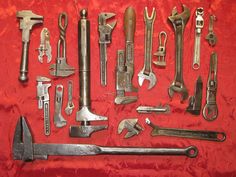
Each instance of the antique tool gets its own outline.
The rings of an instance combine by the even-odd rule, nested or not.
[[[135,110],[139,113],[158,113],[156,114],[162,113],[166,114],[170,113],[170,106],[167,104],[163,106],[161,104],[158,106],[153,107],[151,106],[140,106]]]
[[[92,113],[90,109],[91,108],[90,87],[90,22],[87,18],[87,10],[83,9],[80,12],[80,14],[81,18],[78,23],[78,31],[79,37],[78,35],[79,51],[79,67],[80,97],[79,102],[80,110],[77,112],[76,117],[76,121],[81,121],[81,125],[79,126],[71,126],[70,129],[70,136],[73,137],[90,137],[93,132],[99,131],[107,128],[107,125],[90,125],[91,120],[92,121],[96,121],[107,120],[107,117],[98,115]]]
[[[129,81],[130,77],[130,73],[126,71],[125,63],[124,58],[124,50],[118,50],[117,53],[117,60],[116,77],[116,92],[117,94],[115,99],[115,103],[118,104],[126,104],[131,103],[137,101],[137,96],[125,96],[125,92],[127,84],[131,82]]]
[[[47,63],[49,63],[51,61],[52,57],[51,51],[50,38],[50,33],[48,29],[47,28],[43,28],[40,35],[40,45],[38,49],[39,53],[38,58],[39,62],[43,63],[43,56],[46,55],[47,57]]]
[[[207,40],[210,46],[214,47],[217,41],[217,39],[216,35],[213,30],[213,24],[215,20],[216,22],[216,16],[214,15],[210,15],[210,20],[209,24],[208,35],[206,36],[206,40]]]
[[[152,13],[150,17],[148,16],[148,12],[147,7],[145,7],[144,12],[145,31],[145,54],[144,65],[143,69],[139,72],[138,77],[138,81],[140,86],[142,86],[144,80],[149,80],[149,84],[148,89],[150,89],[154,87],[156,83],[156,77],[154,73],[153,74],[151,65],[152,53],[152,42],[153,30],[153,26],[156,16],[156,12],[155,8],[153,8]]]
[[[196,20],[195,27],[196,25],[195,34],[195,41],[194,48],[193,65],[193,69],[197,70],[198,68],[199,70],[200,64],[200,48],[201,36],[201,32],[203,28],[204,24],[204,20],[203,17],[204,13],[204,9],[202,7],[198,7],[200,8],[197,8],[196,13]]]
[[[58,24],[60,31],[60,39],[58,40],[57,49],[57,54],[56,63],[51,65],[50,68],[50,73],[52,76],[61,77],[67,77],[73,74],[74,74],[75,70],[72,66],[68,65],[66,61],[66,30],[68,23],[68,18],[66,13],[64,12],[59,14],[58,23]]]
[[[145,130],[141,127],[142,126],[138,124],[138,119],[126,119],[122,120],[119,124],[118,129],[118,134],[121,134],[124,129],[127,129],[128,132],[126,133],[125,138],[130,138],[135,135],[137,135],[141,132],[139,131]]]
[[[201,76],[199,76],[196,82],[195,90],[195,94],[189,98],[189,105],[186,109],[186,111],[194,115],[200,115],[202,102],[202,91],[203,85],[202,81]]]
[[[115,14],[113,13],[106,13],[102,12],[104,13],[100,13],[98,19],[99,26],[98,27],[99,35],[100,53],[100,74],[101,84],[102,86],[106,86],[107,84],[107,52],[106,54],[107,45],[111,43],[111,38],[112,32],[117,22],[118,21],[114,21],[110,23],[107,23],[107,20],[115,16]]]
[[[168,17],[174,28],[175,36],[175,49],[176,57],[175,55],[176,61],[175,75],[174,80],[170,86],[168,91],[170,98],[173,98],[174,92],[176,92],[180,93],[182,97],[182,101],[186,100],[188,97],[188,91],[184,83],[183,76],[183,35],[185,27],[189,19],[190,15],[190,11],[184,4],[183,7],[183,12],[179,14],[178,15],[177,9],[175,6],[172,11],[172,15]]]
[[[136,22],[136,15],[134,10],[132,7],[128,7],[125,11],[124,17],[124,21],[125,43],[125,47],[126,45],[125,51],[123,50],[118,50],[117,53],[117,57],[116,78],[116,92],[117,94],[115,99],[115,103],[118,104],[126,104],[131,103],[137,101],[137,96],[125,96],[125,92],[136,92],[139,90],[133,86],[132,80],[134,72],[134,37]]]
[[[21,117],[17,123],[14,135],[13,144],[12,149],[13,147],[13,157],[15,160],[30,161],[37,159],[43,160],[47,160],[49,155],[60,156],[83,156],[103,154],[103,155],[107,154],[114,155],[180,155],[192,158],[196,157],[198,153],[198,149],[194,146],[189,146],[185,148],[158,148],[136,147],[107,147],[99,146],[92,144],[44,144],[34,143],[30,130],[24,117]]]
[[[152,133],[151,131],[151,136],[172,136],[186,138],[197,139],[204,140],[221,142],[225,141],[226,137],[226,134],[223,132],[208,131],[198,130],[177,129],[171,128],[164,128],[154,125],[147,117],[146,119],[146,123],[153,128]]]
[[[21,58],[20,71],[19,81],[23,83],[28,81],[28,75],[27,77],[28,71],[28,56],[30,37],[30,31],[34,25],[43,23],[43,16],[38,15],[29,10],[21,10],[23,11],[18,11],[16,15],[18,19],[19,17],[20,19],[20,28],[22,31],[22,44],[23,42],[22,53]]]
[[[62,128],[60,127],[66,126],[67,121],[64,119],[61,113],[62,106],[63,102],[63,85],[57,85],[55,91],[55,101],[54,116],[54,123],[57,128]]]
[[[157,55],[157,61],[153,61],[153,63],[157,66],[162,67],[166,67],[166,62],[165,57],[166,53],[166,49],[167,35],[165,31],[161,31],[159,34],[159,45],[158,49],[154,54],[156,57]],[[164,39],[163,41],[162,43],[162,39]]]
[[[217,118],[218,114],[218,110],[216,102],[217,86],[217,55],[214,51],[211,55],[210,62],[210,66],[208,78],[207,87],[207,92],[206,103],[203,110],[203,116],[206,120],[211,121],[215,120]]]
[[[71,115],[75,106],[74,105],[73,100],[72,102],[73,98],[73,84],[72,80],[69,80],[68,83],[68,101],[66,109],[65,107],[65,112],[67,115]]]
[[[50,86],[51,88],[51,83],[48,83],[52,80],[46,77],[38,76],[36,80],[37,82],[37,93],[38,105],[38,109],[43,109],[44,111],[44,134],[48,136],[49,134],[50,136],[50,107],[49,103],[50,97],[49,99],[49,94],[48,90]]]

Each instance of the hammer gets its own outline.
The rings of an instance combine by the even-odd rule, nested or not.
[[[22,51],[21,59],[20,72],[19,81],[23,83],[28,81],[28,75],[27,77],[28,69],[28,55],[30,36],[30,31],[34,25],[41,23],[43,23],[43,16],[38,15],[29,10],[21,10],[23,11],[18,11],[16,15],[18,19],[19,17],[20,19],[20,28],[22,31],[22,44],[23,42]]]

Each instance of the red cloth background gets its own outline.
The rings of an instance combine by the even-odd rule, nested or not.
[[[0,177],[15,176],[21,177],[32,176],[95,176],[99,177],[110,176],[142,176],[223,177],[236,177],[236,166],[235,133],[236,117],[235,106],[236,102],[235,91],[236,64],[235,60],[236,38],[235,34],[236,0],[208,0],[204,1],[196,0],[171,0],[165,1],[143,0],[137,1],[125,0],[115,1],[101,0],[81,1],[75,0],[25,1],[1,0],[0,5],[1,66],[0,73],[0,118],[0,133],[1,137],[0,160]],[[159,69],[152,65],[153,70],[157,77],[158,81],[155,87],[151,90],[147,90],[147,82],[139,89],[137,102],[129,105],[114,105],[115,91],[115,79],[116,51],[124,48],[123,16],[125,9],[129,6],[133,6],[136,11],[135,56],[135,71],[133,81],[135,86],[138,86],[137,75],[143,66],[144,56],[144,33],[143,10],[146,5],[151,13],[151,7],[156,7],[157,15],[154,26],[153,47],[153,52],[157,49],[158,33],[163,30],[167,32],[168,36],[166,60],[167,64],[166,69]],[[33,162],[25,163],[21,161],[14,161],[12,155],[12,143],[15,126],[20,115],[26,116],[34,138],[34,142],[41,143],[91,143],[104,146],[132,146],[155,147],[185,147],[191,145],[197,146],[199,150],[199,155],[193,159],[181,156],[111,156],[107,155],[95,156],[73,157],[51,156],[47,161],[37,160]],[[205,121],[202,116],[196,117],[184,112],[188,102],[180,104],[178,96],[171,101],[168,96],[167,89],[174,78],[175,64],[175,57],[174,34],[171,25],[166,21],[173,7],[177,6],[180,12],[181,2],[191,9],[191,16],[184,33],[184,80],[191,96],[194,92],[195,81],[200,74],[204,84],[202,105],[205,105],[207,75],[208,77],[210,53],[214,50],[218,53],[218,85],[217,102],[219,110],[218,119],[212,122]],[[69,138],[69,125],[79,125],[75,120],[75,115],[78,108],[79,87],[78,82],[78,44],[77,25],[79,18],[79,11],[83,8],[88,8],[88,17],[91,23],[91,88],[92,110],[99,115],[105,115],[109,117],[109,129],[95,133],[91,138],[83,139]],[[51,34],[51,42],[53,59],[51,63],[55,63],[57,42],[59,37],[58,22],[58,14],[63,11],[67,12],[69,22],[66,34],[67,42],[67,62],[76,68],[76,74],[68,78],[58,79],[53,80],[50,90],[51,132],[50,137],[45,137],[43,131],[43,111],[37,109],[36,90],[36,76],[40,75],[49,77],[49,63],[40,64],[37,59],[38,52],[34,50],[39,47],[39,36],[43,27],[47,27]],[[31,35],[31,40],[29,54],[29,81],[27,86],[23,86],[18,80],[19,69],[21,54],[21,32],[19,28],[19,22],[16,17],[16,11],[24,9],[29,9],[36,13],[44,16],[44,24],[33,28]],[[108,86],[104,88],[100,86],[99,73],[99,53],[97,23],[98,14],[103,11],[116,13],[117,25],[112,34],[112,43],[107,51],[108,57]],[[166,127],[223,131],[227,134],[227,140],[222,143],[204,141],[170,137],[150,137],[151,128],[145,124],[145,117],[149,117],[155,124]],[[67,82],[70,79],[74,81],[74,96],[75,110],[71,116],[67,116],[62,112],[67,121],[67,126],[62,128],[55,128],[52,121],[54,106],[54,93],[56,84],[62,83],[65,88],[63,110],[66,106],[67,94]],[[195,9],[201,6],[205,9],[205,25],[203,31],[201,47],[201,69],[195,72],[192,67],[195,23]],[[127,140],[123,138],[124,134],[118,136],[117,127],[121,119],[139,117],[139,122],[146,129],[139,135]],[[136,113],[136,107],[141,104],[156,105],[160,103],[169,103],[172,111],[170,115],[140,115]],[[209,47],[207,42],[203,39],[208,31],[209,17],[210,13],[216,14],[218,20],[213,27],[218,38],[217,45],[213,48]]]

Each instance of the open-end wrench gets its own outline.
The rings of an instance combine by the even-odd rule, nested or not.
[[[156,13],[155,8],[153,8],[152,13],[150,17],[148,16],[148,12],[147,7],[145,7],[144,12],[145,31],[145,54],[144,65],[143,69],[139,72],[138,77],[138,81],[140,86],[142,86],[144,80],[149,80],[150,83],[149,84],[148,89],[150,89],[154,87],[156,83],[156,77],[154,73],[153,74],[151,65],[152,51],[152,44],[153,26],[156,17]]]
[[[54,116],[54,123],[56,127],[60,128],[66,125],[66,121],[67,122],[63,117],[61,113],[63,97],[63,85],[57,85],[55,91],[55,101]]]
[[[112,13],[103,12],[99,14],[98,20],[99,24],[98,29],[100,35],[99,39],[100,51],[100,74],[101,84],[102,86],[106,86],[107,84],[107,54],[106,52],[107,46],[110,42],[111,44],[111,35],[114,28],[117,22],[118,21],[114,21],[110,23],[107,23],[107,19],[108,20],[116,15],[113,13]]]
[[[207,87],[207,94],[206,103],[203,110],[203,116],[206,120],[211,121],[215,120],[217,118],[218,114],[218,108],[216,102],[217,84],[217,55],[214,51],[211,55],[210,62],[210,66],[208,78]]]
[[[69,80],[68,83],[68,101],[66,109],[65,107],[65,112],[67,115],[71,115],[75,106],[74,105],[73,100],[72,102],[73,96],[73,84],[72,80]]]
[[[223,132],[208,131],[202,130],[193,130],[181,129],[167,128],[163,128],[153,124],[147,117],[146,119],[146,123],[153,128],[152,133],[151,131],[151,136],[172,136],[186,138],[197,139],[204,140],[221,142],[225,141],[226,137],[226,134]]]
[[[203,17],[204,13],[204,9],[202,7],[198,7],[200,8],[197,8],[196,13],[196,21],[195,38],[194,51],[193,62],[193,66],[192,66],[195,70],[199,69],[200,65],[200,49],[201,33],[202,29],[204,25],[204,21]]]
[[[176,61],[175,76],[174,80],[170,86],[168,90],[168,91],[170,98],[172,98],[174,94],[174,92],[178,92],[180,93],[182,97],[182,101],[186,100],[188,97],[188,91],[184,83],[183,76],[183,35],[185,27],[189,19],[190,15],[190,11],[184,4],[183,7],[183,12],[179,14],[178,15],[177,9],[175,6],[172,11],[172,15],[168,17],[174,28],[175,34],[175,45]]]
[[[211,15],[210,18],[209,27],[208,31],[208,35],[206,36],[206,40],[207,40],[210,46],[214,47],[217,41],[217,39],[216,35],[213,30],[213,24],[215,20],[216,22],[216,17],[215,15]]]

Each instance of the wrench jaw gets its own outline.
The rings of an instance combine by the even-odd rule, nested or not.
[[[171,16],[168,17],[169,21],[170,20],[176,30],[176,26],[181,25],[183,26],[183,30],[184,28],[184,27],[187,23],[190,17],[190,12],[189,8],[188,8],[183,4],[182,6],[183,12],[179,14],[176,7],[173,8]],[[178,23],[182,22],[181,23],[181,24]]]
[[[140,86],[142,86],[144,81],[144,80],[148,80],[149,82],[148,90],[149,88],[149,90],[152,89],[155,85],[157,81],[155,74],[152,72],[149,73],[149,75],[145,75],[143,69],[138,75],[138,82]]]
[[[67,77],[75,73],[75,68],[71,66],[66,63],[66,59],[64,58],[57,58],[56,60],[56,64],[51,64],[50,67],[50,75],[57,77]]]
[[[115,99],[115,103],[118,104],[127,104],[132,103],[137,101],[137,96],[117,96]]]
[[[174,95],[175,92],[178,92],[181,96],[181,102],[185,101],[188,97],[188,91],[184,84],[179,85],[181,86],[176,86],[175,82],[173,82],[169,88],[168,91],[169,97],[172,99]]]
[[[135,135],[137,135],[143,130],[144,130],[138,123],[138,119],[125,119],[121,121],[118,126],[118,134],[121,134],[125,128],[126,130],[127,128],[127,133],[126,133],[124,138],[130,138]]]
[[[62,116],[60,113],[59,115],[55,116],[54,117],[54,123],[57,128],[61,128],[65,126],[66,126],[67,122]]]

